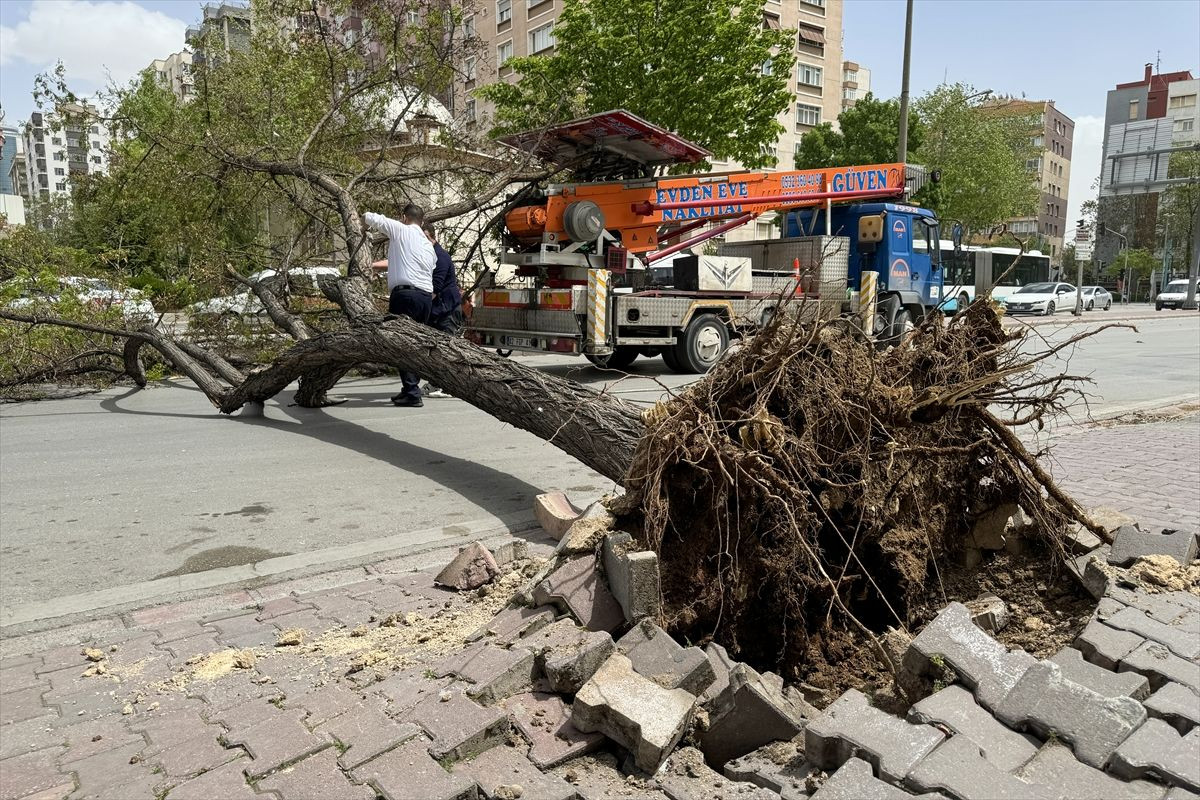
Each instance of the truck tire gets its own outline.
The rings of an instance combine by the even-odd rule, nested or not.
[[[632,347],[618,346],[610,354],[602,356],[590,354],[585,354],[586,359],[599,368],[606,369],[624,370],[631,366],[640,353],[637,348]]]
[[[906,308],[900,307],[890,321],[887,331],[887,335],[878,339],[879,345],[885,348],[900,345],[905,334],[913,330],[915,326],[913,320],[911,312]]]
[[[965,292],[961,292],[957,299],[956,312],[965,311],[970,302],[969,295]]]
[[[686,372],[677,358],[675,346],[669,346],[662,349],[661,355],[664,363],[670,371],[680,374],[684,374]]]
[[[724,322],[714,314],[700,314],[692,319],[685,330],[680,333],[676,347],[675,354],[683,371],[696,374],[704,374],[716,364],[729,345],[729,331]]]

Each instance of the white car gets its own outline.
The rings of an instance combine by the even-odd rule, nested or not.
[[[1155,307],[1157,311],[1166,308],[1178,309],[1182,308],[1187,296],[1189,280],[1185,278],[1170,281],[1155,299]],[[1200,294],[1200,286],[1197,293]]]
[[[60,289],[52,294],[37,294],[19,298],[10,303],[9,307],[15,309],[30,308],[44,304],[49,305],[59,302],[64,295],[73,295],[83,304],[100,309],[118,308],[126,322],[141,322],[152,321],[157,313],[151,302],[138,289],[116,289],[102,279],[74,276],[58,278]]]
[[[1026,285],[1004,298],[1003,302],[1006,312],[1010,314],[1027,313],[1046,315],[1053,315],[1058,310],[1064,308],[1070,309],[1075,307],[1077,289],[1071,284],[1046,282]]]
[[[216,297],[189,305],[186,310],[188,314],[196,316],[220,316],[224,315],[251,316],[265,313],[264,306],[256,295],[250,289],[232,295]],[[337,269],[329,267],[304,267],[290,270],[287,274],[288,281],[293,286],[306,290],[316,290],[321,278],[336,279],[342,275]],[[273,283],[282,278],[282,274],[272,269],[258,271],[247,276],[251,283],[267,282]]]
[[[1085,310],[1090,311],[1098,309],[1103,310],[1110,310],[1112,303],[1112,295],[1105,288],[1098,286],[1085,286],[1082,291],[1084,307]]]

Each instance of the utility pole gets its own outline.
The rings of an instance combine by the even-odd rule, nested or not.
[[[1082,317],[1083,309],[1082,284],[1083,280],[1083,263],[1076,253],[1077,281],[1076,280],[1077,291],[1077,295],[1075,307],[1073,315]],[[1079,220],[1077,224],[1076,235],[1076,241],[1078,238],[1078,232],[1084,228],[1085,220]]]
[[[897,161],[904,164],[907,160],[908,120],[910,76],[911,45],[913,10],[913,0],[906,0],[906,15],[901,95],[900,96],[898,150]]]
[[[1189,265],[1189,279],[1187,292],[1183,308],[1190,310],[1198,309],[1197,296],[1197,283],[1200,278],[1200,208],[1198,208],[1193,223],[1193,242],[1191,263]]]

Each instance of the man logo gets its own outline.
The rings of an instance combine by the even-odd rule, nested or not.
[[[892,227],[894,233],[898,236],[903,236],[906,230],[906,226],[904,220],[901,218],[896,218]]]

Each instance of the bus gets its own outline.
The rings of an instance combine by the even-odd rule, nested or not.
[[[1037,250],[1028,251],[1018,260],[1020,249],[1004,247],[962,246],[956,254],[951,241],[941,240],[939,244],[944,275],[943,301],[939,307],[946,313],[955,313],[960,306],[974,301],[976,274],[979,269],[990,270],[993,286],[991,298],[1000,300],[1026,284],[1051,280],[1050,257]]]

